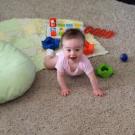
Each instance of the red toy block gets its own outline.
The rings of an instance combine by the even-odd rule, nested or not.
[[[56,31],[52,31],[51,34],[51,36],[56,36]]]
[[[94,44],[89,43],[86,39],[85,42],[83,52],[85,55],[89,55],[93,53],[94,51]]]
[[[50,27],[56,27],[57,23],[56,25],[56,18],[50,18],[49,21]]]

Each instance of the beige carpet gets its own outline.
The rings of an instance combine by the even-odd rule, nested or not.
[[[77,19],[82,21],[95,27],[110,29],[115,31],[118,33],[114,38],[110,39],[97,38],[100,42],[110,53],[103,56],[98,56],[91,59],[94,67],[101,63],[108,63],[114,68],[115,74],[109,79],[105,80],[98,78],[101,87],[106,91],[107,95],[104,97],[94,97],[92,94],[91,86],[86,76],[71,78],[67,78],[68,85],[73,89],[72,93],[67,97],[60,96],[60,93],[56,78],[56,72],[44,70],[39,72],[35,81],[31,89],[23,96],[13,101],[0,106],[0,135],[135,135],[135,62],[135,6],[129,5],[112,0],[57,0],[53,1],[47,0],[0,0],[0,21],[13,18],[44,18],[55,17],[69,19]],[[119,59],[120,53],[126,52],[129,56],[129,61],[126,63],[122,63]]]

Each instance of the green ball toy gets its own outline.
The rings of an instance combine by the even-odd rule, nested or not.
[[[102,78],[108,78],[113,75],[113,70],[111,66],[106,64],[100,64],[96,69],[95,71],[97,76],[101,77]]]

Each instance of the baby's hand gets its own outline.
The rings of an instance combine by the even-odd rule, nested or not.
[[[93,94],[96,96],[104,96],[106,94],[100,89],[96,89],[98,90],[93,90]]]
[[[61,91],[61,95],[64,96],[68,96],[71,91],[70,89],[62,89]]]

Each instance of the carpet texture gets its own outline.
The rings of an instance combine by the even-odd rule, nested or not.
[[[94,97],[92,94],[92,89],[88,79],[85,75],[79,77],[71,78],[69,77],[66,79],[68,84],[73,90],[68,97],[64,97],[60,96],[60,93],[56,78],[56,71],[43,70],[37,73],[37,76],[35,81],[31,88],[25,95],[11,102],[0,105],[0,135],[134,135],[135,133],[135,60],[135,13],[135,6],[112,0],[67,0],[57,0],[53,1],[47,0],[11,0],[13,1],[0,0],[0,21],[15,18],[41,18],[46,19],[50,17],[53,17],[69,19],[75,19],[83,21],[86,25],[90,25],[94,27],[98,27],[112,30],[116,32],[116,36],[111,39],[96,38],[109,52],[109,54],[103,56],[99,56],[91,58],[94,68],[101,63],[111,64],[115,72],[111,78],[105,80],[98,78],[101,88],[108,94],[104,97]],[[124,52],[127,53],[129,57],[129,61],[126,63],[122,63],[119,59],[120,54]]]

